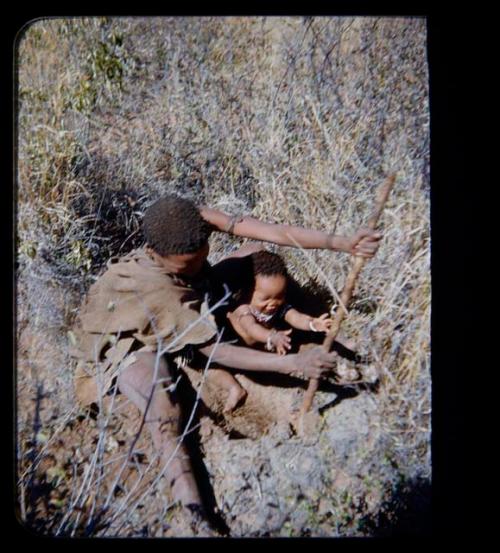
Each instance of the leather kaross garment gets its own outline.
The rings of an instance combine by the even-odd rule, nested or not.
[[[124,257],[110,260],[106,270],[90,288],[79,314],[73,335],[75,344],[72,353],[79,360],[75,376],[76,396],[84,405],[94,402],[107,392],[118,372],[135,361],[133,351],[156,351],[165,349],[169,353],[179,352],[188,345],[196,345],[208,342],[216,335],[217,330],[214,318],[209,311],[207,282],[200,278],[185,281],[167,272],[165,268],[157,263],[142,248],[133,251]]]

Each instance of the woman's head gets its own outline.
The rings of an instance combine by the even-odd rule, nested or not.
[[[148,208],[144,216],[143,225],[144,232],[147,243],[164,265],[174,273],[193,276],[199,272],[208,255],[208,239],[212,231],[211,225],[203,219],[197,207],[189,200],[173,195],[165,195]]]
[[[285,300],[288,276],[285,264],[283,260],[279,255],[266,251],[259,251],[250,256],[252,263],[254,278],[254,288],[250,300],[250,304],[260,312],[266,314],[273,314],[284,304]]]

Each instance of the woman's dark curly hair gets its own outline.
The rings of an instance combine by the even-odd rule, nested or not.
[[[287,277],[288,275],[285,263],[279,255],[268,251],[263,250],[254,253],[250,255],[252,263],[254,276],[260,275],[267,276],[280,275]]]
[[[213,228],[208,222],[203,219],[197,207],[190,201],[175,195],[166,195],[158,200],[147,209],[143,220],[143,228],[145,237],[148,244],[156,253],[162,256],[174,254],[183,254],[196,252],[206,244]]]

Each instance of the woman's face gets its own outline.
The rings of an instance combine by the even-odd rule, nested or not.
[[[284,304],[286,291],[287,281],[283,275],[257,275],[255,279],[255,287],[249,304],[260,312],[268,315],[273,314]]]
[[[158,256],[158,259],[163,266],[171,273],[190,277],[194,277],[199,273],[205,262],[208,256],[209,250],[209,245],[208,242],[196,252],[185,254],[172,254],[165,256]]]

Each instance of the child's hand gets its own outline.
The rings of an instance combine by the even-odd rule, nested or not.
[[[291,340],[289,334],[293,331],[291,329],[284,331],[275,331],[270,337],[270,341],[275,348],[277,353],[280,355],[285,355],[291,348]]]
[[[319,332],[327,332],[331,327],[333,323],[333,319],[330,318],[328,313],[326,313],[317,318],[313,318],[310,323],[310,327],[312,331]]]

